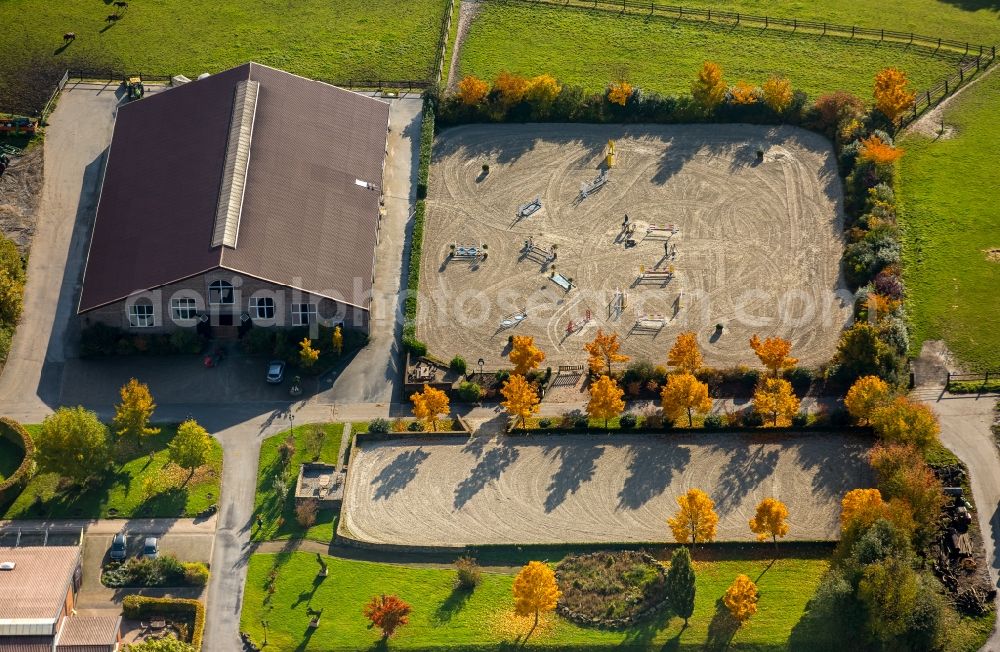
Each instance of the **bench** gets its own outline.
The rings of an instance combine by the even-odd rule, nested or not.
[[[664,328],[668,320],[663,314],[646,314],[638,317],[633,329],[634,331],[651,332],[659,332]]]

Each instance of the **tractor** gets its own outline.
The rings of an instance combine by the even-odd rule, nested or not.
[[[141,77],[137,76],[127,77],[125,81],[126,90],[128,101],[134,101],[142,98],[144,94],[144,86],[142,82]]]

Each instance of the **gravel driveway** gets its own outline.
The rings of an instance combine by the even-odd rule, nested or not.
[[[719,435],[644,435],[568,435],[469,441],[439,438],[400,439],[359,445],[353,453],[341,523],[352,537],[368,542],[429,546],[518,543],[655,542],[672,540],[665,519],[677,510],[675,497],[694,486],[710,493],[719,512],[718,540],[754,540],[747,524],[761,498],[775,496],[789,505],[790,540],[829,540],[838,536],[839,500],[845,491],[873,483],[865,458],[870,440],[842,435]]]

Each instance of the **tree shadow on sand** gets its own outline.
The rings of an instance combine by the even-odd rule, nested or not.
[[[561,460],[560,468],[552,477],[548,488],[548,494],[545,501],[545,512],[550,513],[566,500],[567,494],[576,493],[584,482],[588,481],[593,477],[596,467],[596,462],[604,452],[604,447],[584,444],[580,445],[555,446],[550,449],[556,457]]]
[[[401,452],[392,462],[382,469],[379,473],[370,483],[376,487],[372,498],[379,499],[386,499],[407,486],[416,476],[418,466],[429,457],[428,453],[421,448]]]
[[[734,446],[720,444],[715,446],[715,450],[728,450],[730,456],[722,470],[716,487],[712,494],[718,510],[722,512],[728,512],[737,507],[744,498],[774,472],[780,456],[779,451],[775,449],[765,452],[764,445],[744,443],[738,440]]]
[[[674,473],[682,470],[690,461],[690,452],[688,448],[676,445],[671,445],[662,440],[632,444],[628,447],[628,475],[619,494],[619,508],[634,510],[640,508],[653,498],[663,493],[670,484]]]
[[[492,481],[498,480],[504,470],[514,462],[519,456],[519,450],[511,446],[501,445],[486,452],[470,473],[470,475],[459,483],[455,490],[454,509],[461,509],[467,502]]]

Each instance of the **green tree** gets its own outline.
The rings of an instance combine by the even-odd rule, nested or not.
[[[673,552],[669,569],[666,574],[666,591],[673,611],[680,617],[684,619],[684,627],[688,626],[688,620],[693,613],[696,589],[694,572],[688,547],[682,546]]]
[[[907,616],[915,607],[919,590],[918,577],[907,561],[894,557],[889,557],[864,567],[858,587],[858,597],[868,609],[868,628],[875,637],[884,642],[888,642],[907,631]]]
[[[120,388],[121,403],[116,405],[113,423],[116,434],[121,437],[131,437],[138,443],[142,437],[159,433],[161,429],[148,426],[156,406],[147,385],[133,378]]]
[[[897,372],[897,362],[892,351],[879,337],[878,331],[875,326],[864,322],[858,322],[841,334],[836,359],[847,379],[855,379],[862,376],[871,375],[877,376],[891,382],[895,379]]]
[[[168,445],[170,460],[179,466],[189,470],[188,480],[193,474],[195,469],[205,464],[212,449],[211,435],[193,419],[189,419],[180,424],[174,437]]]
[[[41,431],[35,439],[37,463],[42,470],[54,473],[80,483],[102,474],[110,463],[109,442],[109,432],[107,426],[100,421],[95,413],[78,406],[73,408],[63,407],[45,418],[41,426]]]

